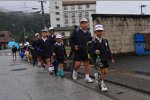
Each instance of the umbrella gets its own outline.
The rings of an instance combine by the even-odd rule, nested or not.
[[[18,43],[14,41],[10,41],[8,44],[9,48],[12,48],[14,44],[15,48],[16,46],[18,50],[19,48],[19,47]]]

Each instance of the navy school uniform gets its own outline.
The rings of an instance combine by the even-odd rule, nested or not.
[[[101,59],[101,61],[103,65],[103,67],[109,67],[108,61],[109,59],[113,59],[112,53],[111,52],[109,46],[108,40],[104,38],[102,38],[101,42],[96,38],[94,38],[91,43],[90,51],[91,55],[92,53],[93,55],[96,59],[97,55],[95,53],[96,50],[100,50],[100,55],[99,55]]]
[[[58,43],[56,42],[53,46],[53,51],[56,55],[56,59],[58,63],[62,63],[63,65],[65,58],[66,56],[67,58],[67,56],[66,52],[65,47],[62,43]]]
[[[41,56],[42,59],[50,58],[51,53],[50,44],[47,38],[45,41],[41,38],[40,40],[40,44]]]
[[[74,58],[75,61],[87,61],[90,59],[88,59],[87,44],[89,40],[90,42],[91,38],[92,40],[90,32],[86,31],[84,32],[82,29],[78,28],[76,29],[72,32],[72,33],[70,37],[70,42],[69,40],[70,44],[70,45],[73,49],[75,57]],[[78,49],[80,50],[75,50],[74,47],[75,49],[75,45],[78,45]]]

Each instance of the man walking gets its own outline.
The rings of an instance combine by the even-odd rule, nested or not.
[[[70,44],[74,51],[74,56],[75,54],[74,60],[75,60],[73,72],[72,78],[75,80],[77,79],[77,71],[80,67],[82,62],[83,62],[85,71],[85,80],[90,83],[94,81],[89,77],[90,70],[89,66],[90,67],[88,56],[88,53],[86,47],[87,49],[87,45],[88,41],[92,40],[91,39],[91,35],[87,30],[88,26],[88,22],[86,18],[82,18],[80,21],[80,28],[78,28],[72,32],[71,36],[70,37]]]

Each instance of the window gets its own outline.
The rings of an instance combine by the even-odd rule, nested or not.
[[[65,19],[65,24],[68,24],[68,19]]]
[[[75,13],[72,13],[72,17],[75,17]]]
[[[82,5],[80,5],[79,4],[78,9],[82,9]]]
[[[54,7],[57,9],[59,9],[59,7],[57,6]]]
[[[90,5],[88,4],[87,3],[86,8],[90,8]]]
[[[68,13],[64,13],[64,17],[68,17]]]
[[[71,10],[74,10],[75,8],[75,6],[71,6]]]
[[[75,18],[72,18],[72,23],[75,23]]]
[[[79,17],[82,17],[82,12],[79,12]]]
[[[64,6],[64,10],[68,10],[68,6]]]
[[[57,27],[60,27],[60,24],[57,24]]]
[[[0,37],[5,37],[5,35],[3,34],[1,34]]]
[[[60,21],[60,18],[56,18],[57,21]]]
[[[56,12],[56,15],[59,15],[59,12]]]

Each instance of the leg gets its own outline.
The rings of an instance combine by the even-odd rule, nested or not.
[[[89,61],[84,61],[83,64],[84,64],[85,74],[85,80],[90,83],[94,82],[93,81],[89,76],[90,70],[90,66]]]
[[[50,74],[53,74],[54,69],[51,65],[50,57],[49,59],[48,57],[46,60],[46,63],[48,67]]]
[[[72,76],[73,80],[76,80],[77,78],[77,71],[80,67],[81,63],[81,61],[75,61],[74,63],[74,67]]]

